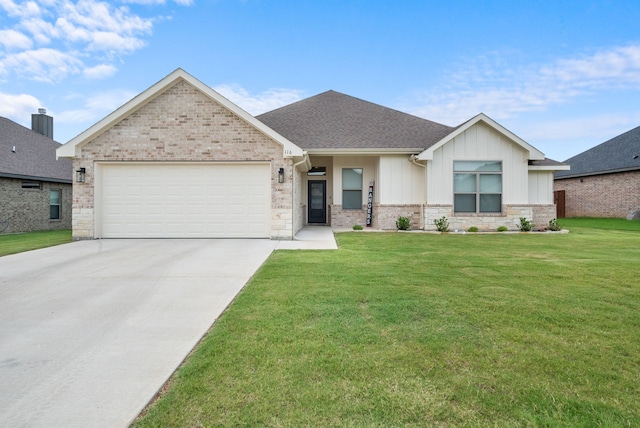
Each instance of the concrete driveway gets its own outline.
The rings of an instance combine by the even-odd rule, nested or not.
[[[78,242],[0,258],[0,417],[1,425],[15,427],[125,427],[132,421],[159,389],[249,279],[279,243],[267,240],[96,240]]]

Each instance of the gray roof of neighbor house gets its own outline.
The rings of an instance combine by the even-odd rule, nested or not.
[[[257,119],[305,150],[324,149],[426,149],[456,129],[331,90],[314,96],[257,116]]]
[[[560,171],[555,173],[556,179],[629,171],[636,170],[640,170],[640,126],[639,126],[571,158],[563,162],[571,166],[571,171]]]
[[[73,169],[71,159],[56,159],[56,150],[61,144],[52,139],[3,117],[0,117],[0,177],[5,177],[23,179],[67,183],[72,183]]]

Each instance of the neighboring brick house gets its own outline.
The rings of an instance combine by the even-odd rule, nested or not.
[[[640,126],[631,130],[571,158],[564,162],[571,166],[571,171],[559,171],[555,173],[554,190],[557,194],[563,194],[565,202],[565,216],[570,217],[587,217],[640,218]]]
[[[52,118],[43,113],[32,115],[32,129],[26,128],[8,119],[0,117],[0,233],[11,233],[46,230],[71,229],[72,225],[71,211],[72,201],[72,162],[68,159],[56,159],[56,149],[62,145],[52,139]]]
[[[292,239],[305,224],[347,227],[368,222],[376,229],[394,229],[398,215],[412,218],[412,228],[434,229],[433,219],[448,216],[452,229],[474,226],[491,231],[502,225],[514,230],[521,216],[545,226],[555,215],[552,189],[554,172],[568,166],[546,159],[545,155],[482,113],[455,128],[442,125],[333,91],[329,91],[256,117],[251,115],[184,71],[178,69],[58,149],[58,156],[72,158],[75,170],[84,169],[86,180],[73,186],[73,239],[218,237]]]

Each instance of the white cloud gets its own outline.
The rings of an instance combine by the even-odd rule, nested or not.
[[[31,39],[21,32],[11,29],[7,30],[0,30],[0,45],[2,45],[8,50],[12,50],[29,49],[32,47],[32,43]]]
[[[101,79],[109,77],[117,72],[116,67],[108,64],[100,64],[93,67],[83,69],[83,73],[84,77],[92,80]]]
[[[21,2],[17,4],[11,0],[0,0],[0,8],[4,9],[9,16],[16,17],[24,18],[32,16],[36,16],[41,14],[41,10],[37,2],[31,1]]]
[[[111,90],[111,91],[92,94],[86,97],[83,95],[77,95],[72,98],[82,98],[82,103],[83,107],[81,109],[69,110],[58,113],[55,119],[62,123],[68,123],[76,125],[81,124],[91,124],[101,119],[137,95],[136,93],[124,90]]]
[[[244,88],[236,84],[229,85],[221,85],[214,87],[216,91],[251,114],[256,115],[275,109],[302,99],[303,94],[302,91],[292,89],[278,88],[270,89],[258,94],[251,94]]]
[[[0,115],[22,124],[26,126],[30,123],[31,118],[31,114],[36,113],[38,108],[42,107],[42,103],[34,96],[26,94],[10,94],[0,92]]]
[[[74,52],[68,53],[59,51],[54,49],[42,48],[43,49],[30,50],[8,55],[1,61],[0,70],[4,70],[9,69],[14,70],[20,70],[22,76],[40,82],[55,82],[71,74],[77,74],[82,68],[82,62]]]
[[[497,119],[505,119],[524,112],[539,111],[545,110],[551,106],[568,103],[599,91],[627,89],[640,90],[640,45],[621,46],[574,58],[560,59],[550,64],[541,65],[531,64],[510,65],[500,54],[494,54],[477,58],[473,61],[458,66],[457,71],[446,76],[447,80],[433,90],[418,95],[418,101],[409,106],[404,106],[404,110],[429,119],[453,125],[457,124],[473,116],[479,112],[484,112]]]
[[[0,49],[0,76],[6,79],[11,73],[17,77],[52,82],[56,82],[73,75],[83,74],[93,78],[97,75],[105,77],[108,67],[115,68],[118,60],[122,56],[143,48],[146,44],[145,38],[152,33],[154,23],[164,18],[158,17],[144,17],[135,13],[126,6],[100,0],[48,0],[28,1],[0,0],[0,10],[4,10],[11,19],[6,20],[12,24],[0,29],[0,48],[4,47],[4,52]],[[191,4],[190,0],[177,0],[176,4],[185,5]],[[165,3],[155,1],[141,0],[151,5]],[[50,56],[40,55],[46,51]]]
[[[637,126],[640,121],[640,112],[630,112],[627,114],[606,114],[594,115],[558,120],[550,120],[538,122],[534,124],[521,123],[519,127],[531,140],[567,140],[571,139],[584,140],[594,140],[603,142]]]

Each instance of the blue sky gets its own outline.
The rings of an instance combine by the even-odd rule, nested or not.
[[[482,111],[553,159],[563,160],[640,125],[640,1],[588,1],[515,1],[289,0],[125,0],[108,2],[95,0],[0,0],[0,115],[30,127],[30,115],[43,106],[54,119],[55,140],[66,142],[177,68],[182,68],[254,115],[331,89],[454,127]]]

